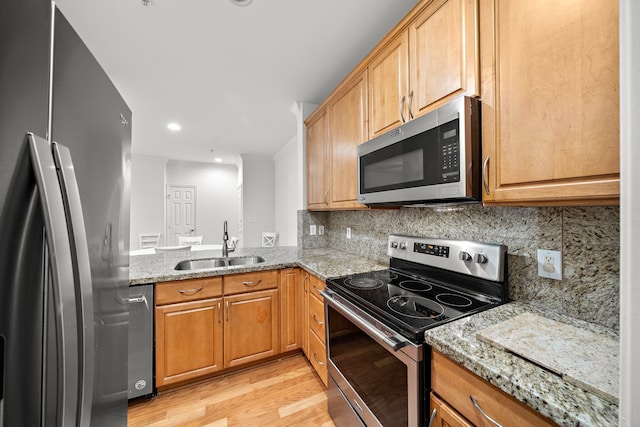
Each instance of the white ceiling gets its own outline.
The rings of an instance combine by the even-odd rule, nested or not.
[[[297,123],[291,109],[296,101],[320,103],[396,23],[416,4],[418,0],[254,0],[248,7],[239,7],[226,0],[151,0],[146,7],[141,0],[57,0],[57,4],[109,75],[133,112],[133,153],[176,159],[211,162],[214,157],[223,157],[225,162],[234,163],[238,154],[273,155],[295,135]],[[166,126],[172,120],[183,125],[180,132],[170,132]]]

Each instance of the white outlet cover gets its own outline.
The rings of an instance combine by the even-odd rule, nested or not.
[[[325,230],[323,225],[319,225],[318,228],[318,233],[319,235],[323,235]]]
[[[537,254],[538,276],[558,280],[562,280],[562,253],[558,251],[538,249]]]
[[[316,235],[316,226],[317,225],[314,224],[310,225],[310,235]]]

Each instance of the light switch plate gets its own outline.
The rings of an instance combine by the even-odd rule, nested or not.
[[[323,235],[325,230],[323,225],[319,225],[318,228],[318,233],[319,235]]]
[[[562,255],[560,251],[537,249],[538,276],[558,280],[562,280]]]
[[[315,224],[311,224],[310,227],[310,235],[314,236],[315,234],[316,236],[316,232],[317,228]]]
[[[347,227],[346,230],[346,237],[347,239],[351,239],[352,237],[352,232],[351,227]]]

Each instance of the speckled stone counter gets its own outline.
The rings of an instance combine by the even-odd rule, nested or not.
[[[435,349],[468,369],[495,386],[563,426],[618,426],[618,406],[566,381],[561,377],[520,357],[478,339],[477,332],[494,325],[525,313],[532,313],[593,332],[607,338],[619,339],[615,332],[601,326],[557,314],[523,303],[514,302],[429,330],[425,334],[426,342]],[[598,342],[591,342],[590,346],[598,346]]]
[[[185,260],[202,259],[222,256],[221,250],[202,251],[192,252],[188,250],[167,252],[147,255],[130,256],[130,267],[129,276],[131,285],[135,285],[213,276],[286,268],[299,266],[324,280],[331,277],[386,268],[387,266],[360,256],[354,256],[344,252],[326,249],[300,249],[296,247],[276,247],[270,248],[259,247],[255,248],[241,248],[228,255],[232,257],[257,255],[265,259],[264,263],[223,268],[192,270],[175,270],[176,263]]]

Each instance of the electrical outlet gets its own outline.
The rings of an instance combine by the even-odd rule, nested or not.
[[[316,231],[317,229],[315,224],[311,224],[310,227],[310,235],[312,235],[312,236],[316,235]]]
[[[537,249],[538,273],[539,276],[558,280],[562,280],[562,255],[560,251],[547,250]]]
[[[319,225],[318,228],[318,233],[319,235],[323,235],[325,230],[323,225]]]
[[[347,239],[351,239],[352,237],[352,232],[351,227],[347,227],[346,230],[346,237]]]

